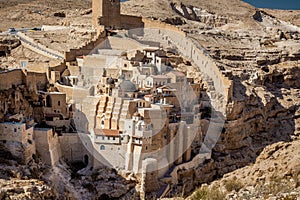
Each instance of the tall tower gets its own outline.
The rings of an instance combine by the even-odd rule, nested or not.
[[[92,0],[92,11],[93,25],[96,27],[100,25],[104,25],[105,27],[112,28],[119,28],[121,25],[120,5],[120,0]]]

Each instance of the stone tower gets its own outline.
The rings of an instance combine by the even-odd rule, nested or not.
[[[92,0],[92,11],[93,25],[96,27],[100,25],[103,25],[108,28],[119,28],[121,25],[120,5],[120,0]]]

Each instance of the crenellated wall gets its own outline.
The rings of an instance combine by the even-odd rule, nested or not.
[[[87,55],[93,53],[96,49],[97,46],[106,39],[106,30],[105,32],[104,28],[101,28],[97,34],[96,38],[90,41],[91,42],[87,42],[82,46],[80,47],[75,49],[71,49],[65,53],[64,57],[66,62],[68,62],[75,61],[77,56]]]

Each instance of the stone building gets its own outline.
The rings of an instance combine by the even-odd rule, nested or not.
[[[11,122],[3,122],[5,123],[0,123],[0,140],[9,152],[11,152],[13,156],[22,160],[26,163],[29,161],[36,152],[35,146],[35,142],[33,138],[34,131],[32,122],[27,123]]]
[[[86,118],[90,120],[87,125],[93,148],[92,153],[94,157],[93,166],[98,167],[104,165],[134,173],[147,179],[144,185],[147,191],[155,190],[158,185],[149,186],[150,179],[155,180],[165,174],[171,166],[191,160],[191,150],[189,147],[193,140],[196,127],[199,122],[201,116],[194,117],[194,113],[199,110],[200,104],[198,101],[190,110],[180,108],[188,103],[179,102],[181,99],[176,96],[185,84],[199,93],[200,85],[192,80],[188,81],[184,74],[167,67],[168,60],[163,50],[156,48],[142,48],[144,49],[128,53],[126,57],[120,56],[99,75],[100,79],[96,87],[98,93],[93,97],[88,98],[86,104],[90,101],[90,106],[95,105],[95,112],[90,112],[86,113]],[[153,168],[157,168],[152,172],[148,170]],[[92,57],[88,56],[84,59],[89,59]],[[107,49],[106,54],[110,55]],[[163,152],[157,153],[163,149]]]
[[[39,92],[43,99],[44,106],[43,111],[44,117],[46,124],[50,126],[55,127],[57,131],[59,131],[68,132],[70,125],[70,114],[69,109],[66,102],[66,94],[61,92]]]

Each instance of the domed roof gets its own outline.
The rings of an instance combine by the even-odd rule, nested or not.
[[[137,90],[135,84],[128,80],[124,80],[120,83],[119,88],[124,92],[135,92]]]

